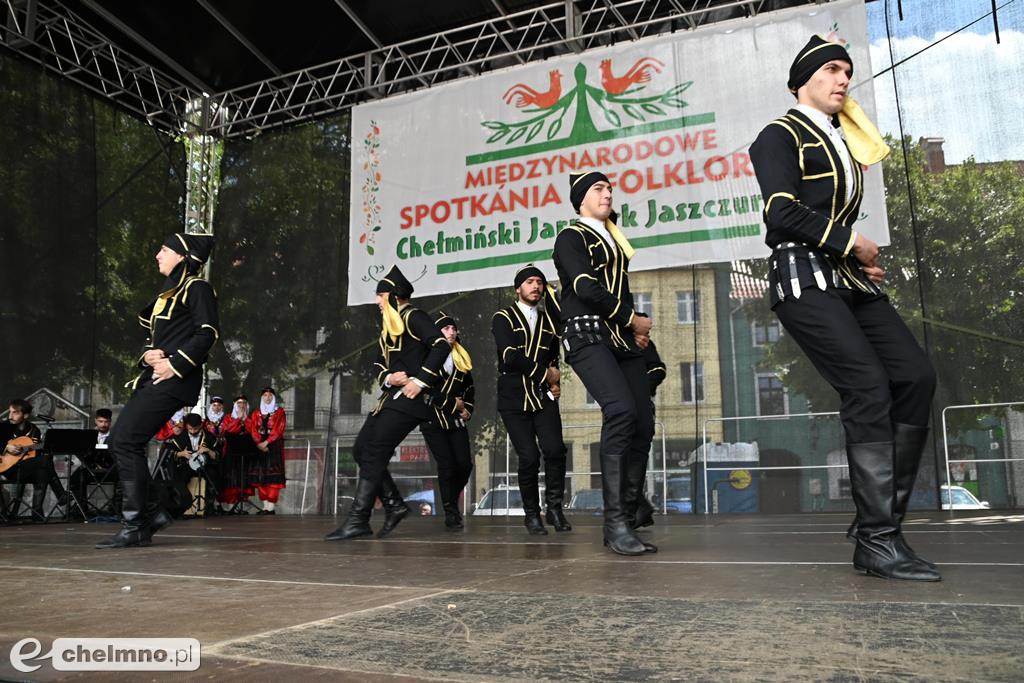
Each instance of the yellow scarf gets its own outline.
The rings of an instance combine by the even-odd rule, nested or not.
[[[856,101],[851,97],[847,96],[843,108],[838,114],[841,127],[843,131],[849,151],[854,159],[861,164],[870,165],[880,162],[888,156],[891,150],[885,142],[877,128],[870,120]]]
[[[399,310],[391,305],[391,298],[389,297],[388,304],[381,309],[382,315],[382,336],[386,336],[393,340],[398,339],[405,331],[405,325]]]
[[[635,249],[630,244],[618,226],[608,218],[605,222],[606,228],[625,255],[627,259],[632,259],[635,253]]]
[[[451,344],[451,351],[454,364],[459,371],[464,373],[468,372],[473,368],[471,358],[468,352],[458,341]]]

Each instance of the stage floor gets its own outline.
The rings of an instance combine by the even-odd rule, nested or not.
[[[20,680],[269,680],[288,676],[356,681],[413,680],[920,680],[1021,681],[1024,674],[1024,513],[982,511],[950,513],[913,513],[904,528],[917,552],[941,565],[942,583],[905,583],[862,576],[851,568],[852,547],[843,538],[849,515],[664,517],[641,536],[661,546],[659,554],[622,558],[602,548],[598,516],[574,516],[575,531],[530,538],[517,519],[471,517],[465,533],[445,532],[440,518],[408,518],[389,539],[326,543],[320,539],[337,524],[332,517],[227,517],[179,522],[157,537],[151,547],[114,551],[94,551],[92,544],[117,530],[114,525],[57,524],[0,528],[0,606],[0,678]],[[130,637],[196,637],[202,644],[202,667],[192,674],[72,674],[57,672],[48,663],[30,675],[14,670],[8,658],[12,644],[25,637],[38,638],[46,651],[56,637]]]

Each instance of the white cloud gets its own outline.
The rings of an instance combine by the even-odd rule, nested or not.
[[[946,163],[958,163],[973,155],[978,161],[1017,160],[1024,159],[1024,40],[1024,32],[1008,30],[1000,32],[1001,44],[997,45],[993,34],[959,33],[896,68],[896,83],[903,116],[904,132],[914,139],[921,137],[943,137]],[[876,106],[880,131],[898,136],[899,126],[892,73],[888,73],[875,80]],[[893,39],[894,62],[918,51],[947,34],[936,34],[931,40],[918,36]],[[872,67],[876,73],[891,65],[888,42],[883,39],[871,44]]]

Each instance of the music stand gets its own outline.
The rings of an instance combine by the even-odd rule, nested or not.
[[[66,464],[66,472],[65,490],[68,496],[68,503],[65,507],[64,521],[68,521],[72,504],[78,508],[84,519],[88,519],[87,509],[88,501],[79,501],[70,486],[71,472],[71,456],[78,456],[82,461],[82,467],[86,466],[85,462],[86,454],[91,454],[96,444],[97,436],[96,430],[86,429],[48,429],[44,437],[44,448],[52,456],[64,455]]]
[[[237,481],[240,487],[240,499],[229,509],[229,514],[249,514],[244,505],[247,504],[257,510],[261,509],[251,502],[245,494],[248,473],[247,464],[247,457],[258,457],[263,454],[256,448],[256,444],[248,433],[239,434],[224,434],[225,447],[222,451],[222,462],[225,458],[225,454],[230,454],[230,458],[237,458]]]

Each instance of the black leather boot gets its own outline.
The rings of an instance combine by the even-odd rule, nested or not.
[[[628,459],[623,492],[623,505],[629,527],[634,530],[640,527],[653,525],[653,508],[647,500],[643,493],[647,469],[647,454],[632,454]],[[658,547],[641,539],[647,553],[657,553]]]
[[[547,535],[541,515],[539,490],[536,473],[526,473],[519,471],[519,486],[525,514],[524,525],[530,535]]]
[[[653,526],[654,522],[653,514],[655,510],[641,488],[640,496],[638,502],[634,525],[633,529],[636,529]]]
[[[638,538],[630,527],[623,502],[623,492],[626,482],[626,474],[622,454],[601,454],[602,484],[604,503],[604,523],[603,528],[604,544],[617,554],[626,555],[641,555],[648,552],[643,542]]]
[[[858,570],[878,577],[920,581],[939,581],[942,577],[935,570],[924,565],[903,548],[899,540],[899,527],[895,518],[895,488],[892,441],[858,444],[848,444],[847,449],[852,490],[858,517],[857,543],[852,564]]]
[[[565,485],[566,461],[564,457],[555,461],[545,461],[545,501],[546,509],[545,518],[548,524],[552,525],[557,532],[572,531],[572,526],[566,518],[563,511]]]
[[[935,564],[920,557],[908,544],[902,532],[902,523],[906,515],[914,486],[920,462],[929,432],[929,428],[893,422],[895,495],[894,508],[894,517],[899,530],[899,541],[907,552],[932,569],[936,568]]]
[[[157,533],[173,523],[173,517],[161,506],[158,495],[150,489],[145,508],[146,512],[146,520],[145,531],[150,539]]]
[[[902,523],[907,512],[921,458],[929,432],[929,428],[898,423],[893,423],[894,448],[893,455],[894,479],[894,518],[899,530],[898,543],[902,545],[904,551],[911,555],[930,568],[935,569],[935,564],[919,556],[908,544],[902,532]],[[859,520],[856,516],[847,531],[847,539],[856,544]]]
[[[377,538],[383,538],[390,534],[408,514],[409,510],[397,486],[389,472],[385,470],[380,489],[380,496],[385,512],[385,520],[377,534]]]
[[[145,493],[140,482],[127,480],[122,482],[123,497],[122,510],[122,529],[111,538],[96,544],[96,549],[106,549],[145,546],[150,544],[152,535],[147,528],[147,520],[145,516]]]
[[[461,489],[457,483],[453,482],[451,473],[439,471],[438,488],[440,493],[444,519],[445,528],[453,532],[464,529],[463,517],[458,507],[458,496]]]
[[[325,537],[327,541],[342,540],[348,540],[366,536],[372,536],[373,532],[370,526],[369,521],[376,498],[377,488],[374,484],[367,480],[359,478],[353,501],[346,519],[344,523]]]

